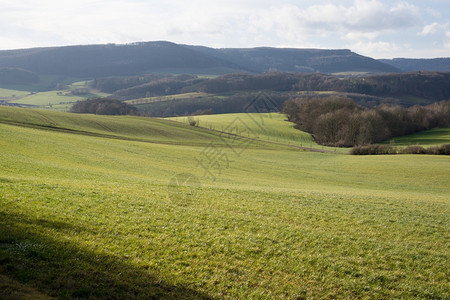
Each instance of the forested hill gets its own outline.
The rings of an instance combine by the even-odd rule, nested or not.
[[[222,74],[240,72],[261,73],[274,70],[292,72],[318,72],[327,73],[350,72],[359,72],[382,73],[400,71],[397,68],[371,58],[359,55],[349,50],[288,49],[284,48],[215,49],[206,47],[182,45],[161,41],[119,45],[113,44],[38,48],[0,51],[0,68],[18,68],[30,71],[40,75],[48,74],[90,78],[103,76],[126,75],[135,75],[160,72],[194,74]]]
[[[334,75],[315,73],[298,73],[272,72],[258,75],[244,74],[229,74],[213,78],[199,78],[193,75],[170,76],[161,79],[157,78],[149,82],[142,84],[136,83],[132,86],[127,86],[127,82],[133,82],[132,78],[128,79],[107,78],[95,80],[93,86],[102,91],[112,93],[114,98],[125,100],[194,92],[229,95],[238,92],[258,91],[295,92],[325,92],[329,91],[360,94],[384,97],[392,97],[407,98],[415,101],[420,98],[432,101],[446,100],[450,98],[450,72],[420,72],[383,74],[367,76],[342,78]],[[121,83],[124,87],[120,88]]]
[[[352,72],[368,72],[375,73],[398,72],[399,69],[371,58],[360,55],[346,49],[338,50],[308,49],[282,48],[259,47],[257,48],[231,48],[215,49],[204,47],[189,46],[190,48],[218,58],[224,59],[242,67],[248,71],[258,73],[273,71],[296,72],[304,72],[309,73],[314,72],[329,73]]]
[[[239,68],[228,62],[196,51],[183,46],[167,42],[151,42],[127,45],[117,45],[113,44],[99,45],[57,47],[0,51],[0,67],[12,67],[25,69],[39,74],[62,75],[74,77],[84,77],[91,78],[99,76],[130,75],[137,75],[145,73],[160,72],[184,71],[188,73],[203,70],[220,70],[225,73],[239,70]]]
[[[448,57],[446,58],[420,59],[397,58],[393,59],[380,59],[379,61],[393,66],[399,69],[404,72],[417,71],[431,71],[450,72],[450,58]]]
[[[151,77],[135,76],[131,78],[102,78],[91,81],[91,86],[98,90],[112,94],[111,98],[125,101],[136,106],[141,113],[161,117],[194,114],[217,113],[236,113],[246,111],[246,106],[259,97],[262,90],[269,101],[280,107],[286,99],[320,97],[328,97],[334,95],[351,98],[362,106],[373,107],[383,103],[401,105],[409,107],[418,104],[425,105],[438,101],[450,99],[450,72],[425,72],[395,73],[353,77],[343,77],[329,74],[309,73],[270,72],[262,74],[229,74],[213,78],[208,78],[191,75],[170,75],[163,77]]]

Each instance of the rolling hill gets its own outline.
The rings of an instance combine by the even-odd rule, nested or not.
[[[0,123],[45,130],[104,138],[150,143],[204,145],[214,140],[218,143],[222,144],[217,134],[212,133],[207,130],[194,130],[193,126],[158,119],[128,116],[124,117],[103,116],[84,114],[79,114],[63,113],[55,111],[49,111],[37,109],[20,109],[12,107],[4,107],[0,106]]]
[[[239,66],[243,66],[245,70],[255,73],[259,73],[271,71],[296,72],[300,72],[309,73],[314,72],[329,73],[352,72],[359,72],[382,73],[399,71],[398,69],[389,65],[380,62],[371,58],[359,55],[347,49],[337,50],[311,49],[279,48],[264,47],[250,48],[231,48],[215,49],[204,47],[189,46],[190,48],[218,58],[225,59]]]
[[[445,298],[449,289],[448,216],[450,208],[448,182],[450,167],[448,157],[415,155],[358,157],[340,154],[307,152],[275,144],[237,143],[232,136],[226,138],[213,131],[168,121],[122,116],[73,115],[49,111],[0,107],[0,258],[0,284],[2,295],[7,297],[19,287],[30,292],[30,297],[45,295],[67,299],[93,298],[136,299],[299,298]],[[231,119],[226,116],[217,120],[227,126]]]
[[[206,112],[219,114],[224,113],[237,113],[245,111],[245,107],[264,91],[265,96],[280,108],[286,100],[298,98],[325,97],[334,96],[349,97],[364,106],[371,107],[383,104],[393,104],[406,106],[425,105],[450,98],[450,73],[428,72],[416,72],[396,74],[384,74],[344,78],[334,75],[315,73],[296,73],[272,72],[258,75],[246,74],[229,74],[213,78],[171,77],[117,90],[112,94],[112,98],[123,100],[136,105],[141,113],[156,116],[172,116],[194,114],[202,114]]]
[[[382,62],[390,65],[394,67],[399,69],[404,72],[421,71],[431,71],[450,72],[450,58],[446,58],[421,59],[396,58],[394,59],[378,59]]]
[[[356,71],[361,72],[395,72],[399,69],[367,57],[362,56],[348,50],[289,49],[276,48],[220,49],[183,45],[168,42],[160,41],[158,42],[147,42],[122,45],[113,44],[39,48],[0,51],[0,68],[19,68],[33,72],[39,75],[60,75],[83,78],[91,78],[104,76],[131,75],[162,72],[167,73],[202,74],[221,74],[237,72],[248,72],[257,73],[266,72],[271,70],[305,72],[323,72],[327,73]]]

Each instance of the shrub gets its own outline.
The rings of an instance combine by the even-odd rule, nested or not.
[[[188,122],[190,126],[197,126],[198,128],[199,124],[199,120],[196,120],[191,116],[188,117]]]
[[[397,149],[394,147],[390,145],[379,145],[378,151],[380,152],[377,154],[397,154]]]
[[[417,145],[412,145],[407,147],[403,149],[402,149],[401,153],[404,154],[426,154],[427,152],[424,147]]]
[[[121,101],[112,99],[102,98],[94,98],[90,99],[76,102],[71,108],[71,112],[76,113],[87,113],[103,115],[125,115],[129,114],[136,115],[138,110],[133,106]]]
[[[444,144],[439,146],[434,146],[427,148],[421,147],[423,146],[415,145],[409,146],[399,151],[398,149],[390,145],[375,145],[359,146],[352,148],[350,154],[355,155],[373,155],[396,154],[421,154],[444,155],[450,155],[450,144]]]
[[[439,147],[439,154],[442,155],[450,155],[450,144],[444,144]]]
[[[425,148],[426,154],[441,155],[450,155],[450,144],[445,144],[443,145],[430,147],[426,149]]]
[[[440,147],[438,146],[433,146],[426,149],[426,154],[428,154],[439,155],[440,153],[439,154]]]
[[[397,149],[394,147],[390,145],[378,145],[374,144],[376,145],[359,146],[352,148],[351,152],[349,152],[353,155],[380,155],[393,154],[397,154]]]

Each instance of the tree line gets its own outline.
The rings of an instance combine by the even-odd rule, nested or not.
[[[450,72],[445,73],[435,72],[422,72],[400,73],[353,77],[341,77],[327,74],[313,73],[297,73],[272,72],[258,75],[248,74],[230,74],[212,78],[201,78],[194,75],[162,76],[152,76],[98,79],[93,82],[94,87],[104,92],[113,93],[114,98],[124,100],[192,92],[203,92],[212,94],[229,95],[245,92],[271,91],[282,92],[311,92],[330,91],[356,94],[364,96],[382,97],[389,101],[394,98],[406,105],[413,105],[418,99],[424,103],[428,100],[435,101],[450,99]]]
[[[319,144],[330,146],[347,147],[377,143],[388,139],[438,127],[448,127],[450,123],[450,100],[438,102],[425,106],[413,106],[408,108],[383,104],[374,108],[368,108],[360,106],[350,99],[342,97],[329,97],[325,98],[294,99],[284,102],[283,112],[288,116],[288,120],[294,122],[297,129],[311,133]]]
[[[73,113],[85,113],[103,115],[134,115],[138,114],[136,107],[133,106],[119,100],[104,98],[94,98],[92,99],[84,100],[76,102],[72,107],[70,111]]]
[[[411,145],[404,148],[401,148],[390,145],[385,144],[383,145],[375,144],[373,145],[357,146],[353,148],[350,152],[350,154],[355,155],[381,155],[404,154],[420,154],[443,155],[450,155],[450,144],[445,144],[437,146],[433,146],[426,148],[419,145]]]
[[[225,99],[217,96],[209,96],[197,97],[180,100],[172,100],[152,102],[147,104],[137,105],[139,112],[143,115],[158,117],[181,116],[205,114],[219,114],[230,113],[253,112],[261,111],[261,109],[257,109],[252,103],[257,99],[259,92],[241,92],[229,96]],[[274,107],[282,107],[283,102],[286,101],[286,95],[282,93],[270,92],[265,93],[270,99]],[[272,111],[279,111],[279,109],[275,109]]]

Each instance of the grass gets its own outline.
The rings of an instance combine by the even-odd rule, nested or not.
[[[149,118],[129,116],[100,116],[85,114],[73,114],[49,111],[37,109],[21,109],[9,107],[0,107],[0,123],[12,124],[21,126],[94,136],[136,141],[166,144],[195,145],[204,146],[212,142],[223,146],[230,137],[226,134],[224,140],[216,133],[205,130],[199,130],[187,125],[171,121]],[[273,147],[270,145],[265,145],[265,147]]]
[[[174,95],[162,96],[143,98],[123,101],[129,104],[136,105],[140,105],[157,102],[166,101],[182,100],[187,99],[198,98],[207,97],[211,95],[206,93],[200,92],[194,92],[190,93],[176,94]]]
[[[29,94],[29,92],[17,90],[11,89],[0,88],[0,97],[5,98],[12,98],[25,96]]]
[[[445,144],[450,144],[450,128],[436,128],[426,131],[424,131],[409,135],[400,137],[397,137],[383,143],[392,144],[398,146],[420,145],[423,146],[435,146]]]
[[[368,72],[352,71],[346,71],[348,72],[344,72],[332,73],[333,75],[342,76],[360,76],[369,74]]]
[[[327,95],[337,94],[339,92],[331,91],[299,91],[295,93],[299,95],[308,94],[306,95],[310,94]]]
[[[52,110],[54,111],[65,112],[70,112],[71,109],[74,103],[72,102],[66,102],[68,103],[60,104],[55,104],[57,105],[52,104],[48,106],[43,106],[39,108]]]
[[[50,106],[55,104],[68,103],[73,103],[80,100],[84,99],[84,97],[78,96],[73,96],[68,93],[70,92],[52,91],[46,92],[41,92],[33,94],[15,101],[10,101],[15,103],[22,104],[38,106]]]
[[[315,142],[311,134],[298,130],[294,128],[294,123],[288,122],[285,115],[277,113],[272,113],[250,114],[240,113],[238,114],[206,115],[191,117],[173,117],[168,119],[183,123],[188,124],[190,119],[197,121],[200,127],[220,131],[227,132],[266,141],[322,150],[333,151],[344,153],[348,153],[348,149],[321,146]]]
[[[307,152],[275,145],[241,143],[233,148],[215,132],[164,120],[123,117],[104,117],[0,107],[0,207],[0,274],[49,296],[60,298],[204,298],[274,298],[278,299],[327,298],[420,298],[441,299],[449,297],[449,220],[450,206],[449,189],[450,161],[445,156],[357,156]],[[173,187],[167,184],[177,173],[191,173],[200,179],[201,189],[186,189],[190,194],[167,194]],[[217,176],[213,180],[197,162],[212,154],[211,147],[231,160],[221,170],[211,169]],[[64,130],[50,130],[43,125],[49,122]]]
[[[70,88],[80,88],[87,87],[91,81],[87,80],[83,81],[80,81],[74,82],[69,85]]]
[[[47,300],[54,299],[37,291],[37,290],[29,286],[20,283],[6,276],[0,275],[0,291],[2,291],[2,299],[15,299],[38,300]]]
[[[75,95],[71,94],[71,91],[78,88],[85,88],[87,81],[79,81],[68,84],[66,90],[62,90],[40,91],[39,86],[50,83],[46,81],[52,79],[52,77],[44,79],[44,83],[41,83],[37,86],[28,86],[28,91],[23,91],[16,87],[18,89],[7,89],[0,88],[0,97],[5,97],[10,103],[14,103],[32,106],[38,108],[42,108],[65,112],[70,111],[70,109],[75,102],[89,98],[98,97],[106,97],[111,94],[104,93],[91,89],[89,94],[81,95]],[[12,97],[13,94],[17,97]]]
[[[40,79],[38,83],[24,85],[16,84],[4,84],[0,85],[1,88],[16,90],[26,92],[33,92],[35,93],[49,91],[56,83],[62,86],[70,85],[71,83],[79,81],[80,79],[62,76],[60,75],[40,75],[39,78]]]
[[[104,93],[93,93],[80,96],[70,94],[70,91],[50,91],[46,92],[42,92],[33,94],[20,99],[15,101],[10,102],[21,104],[32,105],[37,107],[48,108],[52,108],[54,104],[55,106],[62,105],[71,105],[76,102],[88,98],[99,97],[103,97],[109,95]]]

